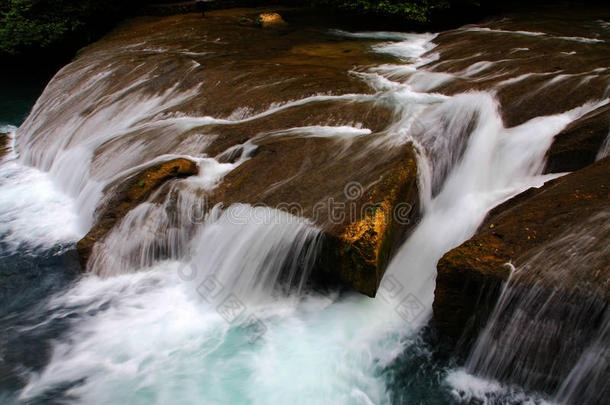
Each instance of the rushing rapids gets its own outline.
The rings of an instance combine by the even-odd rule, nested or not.
[[[418,334],[431,318],[437,260],[474,234],[490,209],[522,191],[558,176],[546,164],[555,136],[607,108],[610,85],[606,58],[610,39],[607,24],[584,16],[555,33],[528,21],[503,20],[437,34],[359,33],[296,25],[269,31],[235,24],[240,11],[218,11],[204,22],[196,15],[136,19],[86,50],[52,80],[21,127],[9,138],[14,144],[0,167],[1,246],[11,261],[20,254],[62,257],[60,267],[75,268],[73,244],[97,227],[124,187],[136,188],[132,204],[93,240],[84,275],[60,280],[37,305],[18,305],[23,320],[1,313],[8,330],[1,338],[6,351],[28,352],[17,342],[21,334],[40,344],[38,359],[3,358],[0,399],[7,402],[152,403],[383,403],[496,401],[512,403],[573,400],[587,375],[600,375],[591,357],[607,352],[607,313],[600,309],[600,326],[584,338],[590,346],[582,354],[560,348],[583,367],[561,369],[551,382],[515,377],[503,351],[487,353],[495,343],[492,324],[477,343],[466,368],[455,370],[422,353],[431,350]],[[334,279],[325,289],[310,288],[309,282],[328,255],[329,240],[336,236],[355,243],[341,246],[341,258],[364,246],[356,236],[361,229],[391,235],[374,245],[375,279],[370,283],[330,259],[321,282]],[[187,176],[166,176],[148,190],[146,172],[178,159],[197,165]],[[338,209],[362,208],[361,196],[374,204],[370,220],[335,218]],[[397,207],[409,209],[391,219],[403,221],[401,228],[379,228],[377,213]],[[513,333],[533,320],[512,319],[502,312],[516,292],[504,291],[495,318],[508,317]],[[375,299],[336,288],[334,277],[374,295]],[[592,140],[593,160],[603,158],[608,142]],[[513,343],[526,353],[536,344],[525,339]],[[587,228],[567,236],[581,242]],[[569,315],[578,325],[583,313],[576,310]],[[412,365],[412,374],[400,375],[403,364]],[[342,205],[317,207],[329,199]]]

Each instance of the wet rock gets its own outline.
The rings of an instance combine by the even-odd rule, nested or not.
[[[144,15],[157,16],[166,16],[178,14],[189,13],[194,13],[200,11],[198,2],[192,1],[183,1],[179,2],[169,2],[148,4],[140,10],[140,14]]]
[[[199,169],[196,163],[187,159],[180,158],[165,162],[156,164],[130,176],[126,179],[119,180],[106,187],[105,194],[110,197],[96,210],[96,220],[94,225],[83,239],[76,244],[83,265],[85,268],[93,246],[96,242],[101,242],[106,234],[132,209],[147,199],[151,194],[165,183],[173,179],[182,178],[197,174]]]
[[[498,96],[502,105],[502,116],[507,126],[512,127],[539,116],[544,116],[562,113],[579,107],[586,103],[601,100],[605,97],[609,75],[598,76],[583,83],[583,78],[587,72],[581,72],[579,76],[562,79],[560,85],[554,86],[550,84],[554,77],[533,77],[503,88],[498,91]]]
[[[607,341],[610,317],[607,310],[610,299],[610,273],[607,269],[610,261],[610,209],[583,218],[539,246],[534,254],[521,263],[511,276],[508,284],[502,293],[487,327],[478,339],[468,361],[468,372],[505,383],[514,384],[551,395],[559,392],[560,402],[571,403],[599,403],[609,396],[602,381],[610,379],[610,369],[596,364],[606,348],[601,342]],[[568,381],[579,388],[566,390],[564,384]],[[579,375],[572,380],[575,371]]]
[[[510,273],[510,264],[518,268],[534,258],[542,247],[555,242],[557,253],[570,251],[570,244],[556,242],[573,228],[610,210],[610,158],[605,158],[583,169],[548,182],[539,188],[531,188],[492,210],[474,237],[444,255],[439,262],[434,304],[434,323],[441,333],[468,346],[485,324]],[[535,279],[548,289],[571,287],[575,279],[584,275],[588,295],[600,291],[601,297],[609,298],[610,257],[604,252],[581,251],[574,254],[588,255],[602,254],[598,259],[606,265],[585,272],[583,268],[570,269],[573,276],[554,277],[544,261],[528,272],[535,272]],[[593,235],[598,227],[607,226],[605,221],[595,221],[589,226]],[[516,280],[526,286],[531,284],[532,277]]]
[[[9,134],[5,133],[0,133],[0,158],[2,158],[7,152],[8,154],[9,146]]]
[[[547,154],[547,161],[545,173],[556,173],[574,171],[582,168],[594,162],[605,140],[610,134],[610,105],[606,105],[593,111],[572,123],[559,134],[555,138],[553,143]]]

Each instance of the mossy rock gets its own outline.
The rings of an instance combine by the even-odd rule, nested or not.
[[[272,12],[267,13],[263,13],[259,14],[255,21],[257,25],[263,28],[278,28],[285,27],[286,23],[279,13]]]

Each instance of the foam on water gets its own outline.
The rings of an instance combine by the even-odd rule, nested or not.
[[[386,53],[404,60],[410,62],[414,61],[418,64],[427,63],[435,58],[435,56],[431,56],[426,59],[422,59],[422,56],[434,48],[435,46],[431,41],[438,35],[427,33],[425,34],[406,34],[406,37],[402,41],[386,43],[373,47],[373,50],[380,53]]]
[[[75,212],[74,201],[57,189],[48,174],[31,168],[22,166],[14,162],[8,162],[0,165],[0,233],[2,242],[9,245],[13,251],[24,244],[29,248],[37,248],[48,249],[60,243],[65,243],[78,240],[83,234],[83,229],[78,228],[78,217]]]
[[[423,127],[433,129],[412,135],[432,162],[428,165],[420,164],[424,217],[412,235],[397,253],[386,272],[386,277],[403,287],[402,296],[416,295],[429,315],[434,295],[436,263],[444,253],[463,242],[473,234],[489,209],[528,187],[538,186],[554,176],[539,176],[543,168],[544,156],[554,136],[570,122],[596,108],[590,105],[554,116],[536,118],[510,130],[504,128],[494,100],[487,94],[473,94],[454,97],[439,107],[444,118],[424,122]],[[439,145],[434,130],[433,122],[448,122],[450,117],[459,118],[454,133],[461,134],[452,140],[446,127],[444,142],[451,142],[450,147],[443,143]],[[474,115],[463,113],[452,115],[465,106],[469,109],[474,106],[476,112],[475,125],[471,124]],[[466,138],[460,128],[473,127]],[[461,155],[453,156],[448,151],[461,151]],[[426,172],[427,167],[434,169]]]
[[[340,30],[331,30],[330,32],[336,35],[352,38],[380,40],[402,42],[404,46],[408,46],[414,43],[417,44],[421,44],[422,38],[428,38],[429,41],[437,35],[435,34],[422,34],[399,32],[386,31],[362,32],[351,32]]]

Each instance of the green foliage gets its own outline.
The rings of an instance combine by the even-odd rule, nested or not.
[[[340,8],[346,10],[362,13],[369,13],[381,15],[394,16],[420,23],[426,23],[430,21],[430,17],[433,12],[449,8],[450,4],[450,0],[410,0],[408,1],[400,0],[317,0],[316,3]]]
[[[0,0],[0,52],[14,55],[32,50],[45,49],[70,45],[82,45],[94,39],[93,37],[111,26],[126,8],[126,4],[131,3],[120,0]]]

